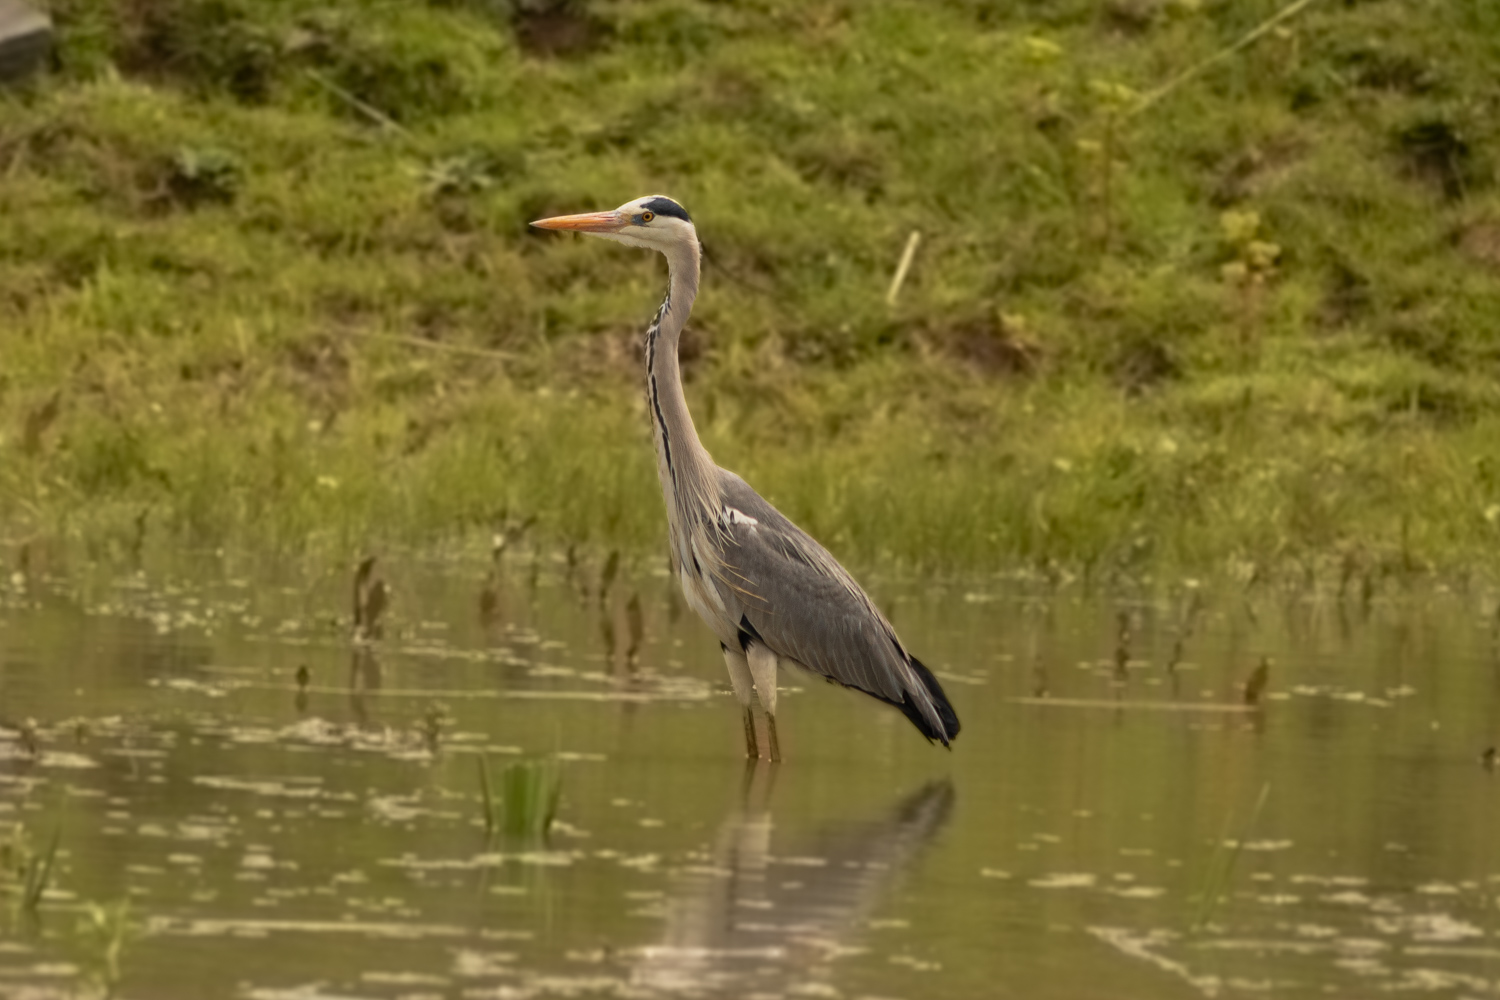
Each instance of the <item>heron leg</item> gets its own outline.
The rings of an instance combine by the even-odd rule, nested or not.
[[[746,746],[746,755],[748,759],[759,759],[759,753],[752,708],[753,693],[755,685],[745,653],[730,648],[721,644],[734,693],[742,708]]]
[[[743,709],[743,718],[746,746],[746,757],[750,760],[759,760],[758,740],[751,706],[746,705]]]
[[[774,716],[767,714],[767,730],[769,747],[770,761],[778,764],[781,760],[777,730]]]
[[[781,758],[775,722],[777,694],[777,655],[771,650],[759,642],[752,642],[746,651],[747,668],[753,679],[756,694],[767,719],[767,736],[771,761],[779,762]]]
[[[746,814],[757,811],[764,812],[768,807],[779,769],[772,767],[758,759],[745,761],[741,792],[741,810]]]

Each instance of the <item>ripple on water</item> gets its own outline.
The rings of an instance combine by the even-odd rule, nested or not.
[[[68,814],[61,858],[36,939],[0,941],[0,996],[47,1000],[78,996],[91,967],[57,960],[78,950],[77,917],[121,897],[135,908],[121,996],[196,995],[172,977],[199,955],[204,996],[222,985],[259,1000],[579,997],[968,996],[1033,958],[1025,952],[1045,932],[1044,977],[1004,987],[1051,996],[1086,995],[1100,983],[1123,996],[1341,995],[1491,996],[1500,950],[1488,920],[1497,883],[1481,850],[1451,831],[1481,828],[1488,781],[1452,717],[1488,696],[1485,685],[1402,685],[1429,662],[1424,641],[1458,641],[1459,630],[1406,631],[1413,652],[1373,643],[1351,656],[1338,630],[1301,633],[1308,650],[1282,653],[1264,713],[1252,714],[1233,695],[1243,649],[1224,627],[1241,602],[1222,605],[1189,636],[1188,693],[1178,699],[1143,633],[1117,692],[1095,677],[1112,671],[1113,615],[1074,618],[1067,601],[1044,603],[1062,626],[1039,634],[1032,618],[996,628],[1004,600],[987,601],[970,634],[930,627],[927,634],[978,645],[933,660],[973,725],[950,757],[960,805],[927,873],[886,853],[841,854],[820,841],[788,837],[779,856],[733,821],[722,844],[710,832],[743,805],[736,762],[719,760],[729,704],[712,644],[696,655],[698,622],[647,607],[645,654],[629,676],[588,642],[601,620],[596,602],[517,602],[519,620],[482,636],[473,627],[472,587],[450,608],[423,607],[419,588],[404,589],[376,688],[346,689],[350,650],[342,629],[310,611],[306,585],[269,599],[240,583],[231,602],[134,585],[109,598],[125,625],[29,601],[27,614],[52,614],[61,661],[11,653],[32,627],[13,615],[0,624],[7,712],[38,717],[35,752],[21,746],[19,730],[0,730],[0,830],[22,823],[34,848],[50,832],[55,802]],[[886,737],[868,705],[788,684],[782,691],[808,714],[790,730],[804,746],[762,816],[778,837],[882,795],[891,772],[932,762]],[[474,755],[525,753],[577,762],[552,839],[527,847],[480,838]],[[1201,778],[1206,753],[1226,788],[1252,787],[1275,768],[1276,836],[1250,836],[1206,927],[1186,933],[1209,853],[1221,857],[1225,816],[1243,813],[1207,782],[1176,804],[1159,791]],[[892,766],[873,779],[833,768],[853,732],[866,733]],[[1001,918],[973,925],[983,944],[933,934],[932,913],[958,903]],[[1049,698],[1012,704],[1040,660],[1083,670],[1052,669]],[[419,733],[421,711],[437,699],[448,709],[438,748]],[[897,890],[857,894],[847,878],[894,872]],[[1323,758],[1332,746],[1348,781],[1285,763]],[[315,680],[298,706],[291,678],[304,662]],[[1017,761],[996,791],[993,760]],[[717,948],[703,927],[742,935]],[[88,696],[109,714],[76,718]]]

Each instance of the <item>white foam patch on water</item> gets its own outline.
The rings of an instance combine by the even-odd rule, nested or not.
[[[173,826],[152,822],[141,823],[135,832],[137,836],[151,838],[161,838],[222,845],[230,839],[232,832],[229,824],[216,824],[196,822],[181,822]]]
[[[1047,889],[1076,888],[1084,888],[1093,887],[1097,882],[1097,875],[1090,873],[1053,873],[1030,880],[1028,884],[1033,887]]]
[[[511,952],[483,952],[470,949],[459,949],[454,953],[453,964],[453,974],[458,977],[469,978],[492,977],[512,974],[517,955]]]
[[[72,752],[44,750],[34,753],[12,741],[0,740],[0,762],[14,762],[18,764],[30,764],[43,768],[70,770],[94,769],[100,766],[98,762],[89,757]]]
[[[1154,899],[1165,895],[1165,889],[1152,886],[1131,886],[1131,887],[1108,890],[1109,894],[1120,898],[1133,899]]]
[[[1393,935],[1410,935],[1413,940],[1427,942],[1455,942],[1484,936],[1484,931],[1473,924],[1442,913],[1432,913],[1395,917],[1377,916],[1372,918],[1372,925],[1381,933]]]
[[[1265,839],[1253,841],[1242,842],[1232,839],[1228,839],[1222,842],[1224,846],[1231,849],[1236,848],[1247,851],[1258,852],[1275,852],[1290,849],[1293,845],[1293,841],[1284,839],[1280,840]]]
[[[69,978],[77,976],[81,968],[71,963],[63,962],[38,962],[31,965],[0,970],[0,976],[56,978]],[[66,995],[71,997],[74,993],[70,992]]]
[[[1177,940],[1180,935],[1164,930],[1134,931],[1123,927],[1087,927],[1089,933],[1128,956],[1142,961],[1180,979],[1205,996],[1216,997],[1222,988],[1222,980],[1217,976],[1196,974],[1184,964],[1159,954],[1157,950]]]
[[[1295,874],[1290,877],[1290,881],[1294,884],[1305,884],[1344,887],[1361,887],[1369,884],[1369,878],[1357,876],[1331,876],[1308,874]]]
[[[147,681],[148,686],[181,693],[197,694],[211,698],[224,698],[229,694],[231,689],[243,687],[247,685],[226,680],[206,682],[188,678],[152,678]]]
[[[366,806],[374,819],[384,822],[409,822],[420,817],[427,817],[454,820],[461,818],[457,812],[432,809],[418,805],[419,795],[388,795],[386,796],[373,796],[367,800]]]
[[[1432,882],[1419,885],[1416,891],[1421,894],[1432,895],[1455,895],[1461,892],[1460,887],[1449,883],[1437,882]]]
[[[242,791],[266,797],[304,799],[320,799],[351,802],[358,800],[354,794],[330,792],[318,786],[321,780],[313,777],[283,780],[258,780],[227,776],[199,775],[192,778],[193,783],[206,787],[222,790]]]
[[[1306,955],[1324,954],[1336,951],[1335,946],[1331,943],[1253,938],[1235,938],[1199,942],[1196,947],[1203,950],[1226,951],[1250,951],[1258,953],[1272,953]]]
[[[1364,893],[1352,890],[1342,892],[1326,894],[1319,898],[1324,902],[1357,907],[1366,907],[1372,903],[1372,898]]]
[[[1303,923],[1295,925],[1293,932],[1302,937],[1316,939],[1327,939],[1336,938],[1340,932],[1338,928],[1324,925]]]
[[[1456,990],[1470,991],[1474,994],[1496,995],[1500,991],[1492,980],[1487,977],[1445,970],[1419,968],[1401,970],[1397,981],[1387,985],[1388,990],[1403,992],[1432,992]]]
[[[452,983],[448,977],[410,972],[391,972],[369,971],[360,974],[361,981],[377,984],[403,986],[447,986]]]
[[[1414,945],[1403,949],[1406,955],[1415,956],[1466,958],[1488,962],[1500,960],[1500,948],[1463,946],[1423,945]]]
[[[454,925],[359,921],[339,921],[212,918],[181,918],[157,915],[146,917],[143,933],[150,935],[201,937],[231,937],[262,938],[281,933],[323,935],[353,935],[372,939],[417,940],[432,938],[461,938],[475,935],[472,929]]]
[[[379,865],[412,871],[461,871],[500,867],[508,863],[545,867],[567,867],[584,856],[581,852],[561,851],[528,851],[511,853],[488,852],[465,859],[421,859],[409,856],[379,860]]]
[[[324,991],[323,985],[315,983],[286,989],[278,988],[249,988],[240,995],[250,1000],[376,1000],[375,995],[365,994],[330,993]]]

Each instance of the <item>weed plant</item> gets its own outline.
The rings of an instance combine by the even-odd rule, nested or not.
[[[1280,3],[1202,0],[583,2],[220,0],[51,0],[61,42],[53,74],[0,99],[0,539],[69,538],[104,556],[138,550],[143,540],[329,555],[478,531],[530,516],[548,544],[657,553],[663,523],[639,387],[638,335],[662,291],[661,261],[594,241],[528,232],[528,220],[665,190],[692,210],[709,254],[703,294],[684,348],[690,402],[709,448],[847,560],[937,570],[1032,568],[1059,573],[1395,574],[1493,568],[1500,544],[1500,202],[1495,183],[1500,124],[1500,5],[1312,2],[1265,30]],[[893,305],[885,295],[911,233],[922,237]]]
[[[15,824],[4,839],[0,841],[0,869],[6,873],[11,883],[7,888],[13,896],[13,915],[35,916],[50,882],[60,838],[60,828],[55,828],[45,848],[39,851],[34,845],[29,832],[22,824]]]
[[[76,946],[84,957],[88,970],[87,978],[102,997],[114,996],[122,977],[122,964],[129,942],[140,935],[140,928],[132,917],[129,898],[123,898],[111,904],[88,902],[79,916],[75,932]]]
[[[1226,818],[1225,835],[1216,841],[1206,864],[1203,885],[1199,895],[1197,910],[1189,929],[1194,933],[1201,932],[1208,926],[1220,902],[1230,891],[1236,866],[1264,810],[1270,791],[1270,784],[1264,784],[1261,789],[1251,813],[1244,822],[1237,838],[1232,841],[1228,839],[1230,818]]]
[[[535,841],[545,838],[555,819],[561,792],[561,773],[555,761],[542,759],[517,761],[509,764],[502,771],[498,795],[493,787],[487,759],[479,757],[479,777],[484,824],[487,836],[501,833],[512,840]]]

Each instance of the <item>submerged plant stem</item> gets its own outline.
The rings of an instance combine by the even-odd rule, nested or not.
[[[1270,786],[1268,782],[1263,785],[1249,817],[1240,830],[1238,836],[1230,842],[1229,835],[1233,817],[1227,817],[1224,833],[1216,844],[1208,866],[1208,874],[1199,902],[1199,908],[1189,930],[1195,934],[1207,927],[1221,899],[1228,891],[1238,859],[1255,827],[1269,796]]]

